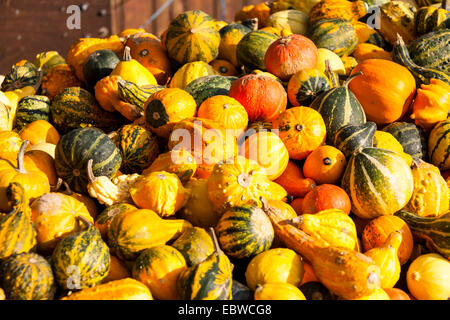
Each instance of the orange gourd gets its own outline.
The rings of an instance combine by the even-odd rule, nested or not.
[[[301,170],[293,161],[289,161],[285,170],[282,175],[273,181],[283,186],[282,187],[286,190],[288,194],[294,197],[303,197],[316,186],[316,182],[309,178],[304,178]]]
[[[311,178],[319,184],[338,184],[345,170],[347,162],[345,156],[341,151],[334,147],[326,145],[319,147],[312,152],[306,159],[303,166],[303,173],[306,178]]]
[[[347,193],[340,187],[335,185],[329,184],[323,184],[313,188],[311,191],[306,194],[303,200],[302,205],[302,214],[313,214],[324,210],[331,209],[339,209],[348,215],[351,209],[351,202],[349,197]]]
[[[367,116],[367,120],[372,121],[379,125],[390,123],[400,119],[407,111],[411,104],[416,88],[416,83],[412,74],[403,66],[394,62],[383,59],[368,59],[361,62],[352,70],[351,75],[362,72],[362,75],[356,77],[349,83],[349,87],[361,104]]]
[[[415,122],[415,124],[426,130],[430,130],[439,122],[447,119],[450,108],[450,85],[438,79],[430,79],[430,85],[422,84],[420,88],[417,90],[417,94],[413,103],[411,117]]]
[[[402,289],[396,288],[384,288],[383,290],[387,293],[390,298],[390,300],[411,300],[410,296],[404,291]]]
[[[370,43],[361,43],[356,46],[356,47],[354,51],[352,52],[352,56],[357,59],[358,63],[359,62],[369,59],[383,59],[392,61],[392,53],[386,51],[382,48]]]
[[[45,120],[37,120],[30,123],[23,127],[19,133],[20,138],[23,140],[28,140],[32,144],[46,143],[57,144],[59,140],[60,136],[57,130],[52,124]]]
[[[210,64],[220,75],[225,76],[237,76],[238,72],[236,68],[233,64],[226,60],[220,59],[216,59],[212,61],[211,60]]]

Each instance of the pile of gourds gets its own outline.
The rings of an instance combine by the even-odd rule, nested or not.
[[[41,52],[35,59],[18,61],[2,81],[0,99],[0,299],[64,299],[307,300],[407,300],[448,299],[450,295],[450,119],[450,16],[446,2],[418,1],[275,0],[245,7],[237,13],[233,22],[219,21],[199,10],[180,13],[159,37],[140,29],[128,29],[105,38],[82,38],[71,45],[65,57],[54,51]],[[379,12],[380,28],[371,28],[372,12]]]

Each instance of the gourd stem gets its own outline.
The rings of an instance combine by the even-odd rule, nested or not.
[[[84,217],[80,215],[78,215],[77,214],[76,219],[80,221],[88,228],[92,227],[92,223]]]
[[[63,183],[63,180],[62,179],[58,177],[58,178],[57,182],[55,186],[51,186],[51,192],[55,192],[59,191],[60,188]]]
[[[93,160],[91,159],[89,159],[87,163],[87,172],[88,178],[91,183],[96,179],[93,173],[92,166]]]
[[[73,193],[73,192],[67,182],[63,181],[61,182],[63,183],[65,187],[65,191],[63,193],[67,195],[72,195]]]
[[[223,251],[220,248],[215,232],[213,227],[210,227],[209,230],[209,232],[213,241],[214,246],[215,250],[215,252],[220,253]]]
[[[28,140],[24,140],[24,141],[20,147],[17,157],[17,166],[16,170],[20,173],[27,173],[24,166],[24,156],[25,150],[27,147],[29,143],[29,141]]]
[[[347,87],[350,82],[351,81],[356,77],[364,74],[362,73],[364,72],[360,71],[348,77],[344,83],[344,84],[342,85]]]
[[[126,46],[125,47],[123,57],[123,61],[131,61],[132,59],[130,51],[130,47]]]

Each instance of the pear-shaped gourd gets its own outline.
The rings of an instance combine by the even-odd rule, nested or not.
[[[402,240],[402,234],[398,231],[393,231],[388,237],[385,242],[382,246],[371,249],[364,253],[368,257],[372,258],[373,262],[380,268],[381,288],[393,288],[399,279],[400,277],[401,266],[398,257],[398,250]]]
[[[354,125],[350,124],[343,127],[337,131],[333,142],[333,146],[342,151],[347,158],[351,156],[354,151],[361,147],[372,147],[373,143],[373,138],[377,127],[375,123],[368,121],[367,123]]]
[[[179,275],[177,282],[177,290],[181,299],[186,300],[231,300],[232,296],[232,266],[228,258],[220,248],[213,228],[209,228],[210,232],[214,242],[215,250],[209,257],[200,263],[185,270]]]

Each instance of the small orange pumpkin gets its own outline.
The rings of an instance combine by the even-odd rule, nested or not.
[[[341,151],[334,147],[326,145],[323,145],[314,150],[306,159],[303,166],[303,173],[306,178],[311,178],[319,184],[338,184],[345,170],[347,162],[345,156]]]
[[[48,153],[41,150],[30,150],[24,153],[24,162],[25,170],[30,171],[41,171],[46,175],[51,186],[56,186],[58,179],[55,166],[55,161]]]
[[[358,44],[354,51],[353,50],[352,56],[357,59],[358,62],[363,61],[369,59],[383,59],[392,61],[392,53],[386,51],[382,48],[370,43],[361,43],[359,44]]]
[[[226,60],[221,59],[217,59],[212,61],[211,60],[210,64],[220,75],[225,76],[237,76],[238,72],[236,68],[233,64]]]
[[[29,140],[31,144],[47,143],[56,144],[58,143],[60,136],[57,130],[52,124],[45,120],[37,120],[28,124],[22,128],[19,134],[22,140]]]
[[[311,191],[306,194],[302,202],[302,210],[301,208],[303,214],[313,214],[324,210],[331,209],[337,209],[341,210],[347,214],[350,214],[351,206],[351,201],[347,193],[340,187],[335,185],[329,184],[323,184],[313,188]]]
[[[315,181],[309,178],[304,178],[301,170],[294,162],[290,160],[281,176],[273,181],[280,185],[286,190],[288,194],[294,197],[298,197],[302,198],[316,186]]]
[[[279,135],[281,139],[285,144],[289,152],[290,159],[301,160],[305,159],[308,155],[325,142],[326,134],[326,130],[325,123],[320,113],[312,108],[299,106],[288,109],[279,116],[274,122],[273,127],[279,130]]]

